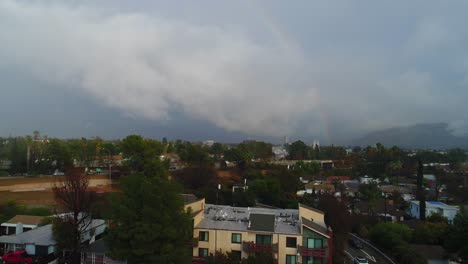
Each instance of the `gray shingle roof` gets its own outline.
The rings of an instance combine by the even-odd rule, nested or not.
[[[0,243],[13,244],[33,244],[41,246],[46,246],[55,245],[56,243],[52,236],[52,225],[49,224],[23,233],[16,235],[0,236]]]

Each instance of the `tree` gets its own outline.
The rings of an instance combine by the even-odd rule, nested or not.
[[[56,183],[53,189],[54,197],[58,207],[57,212],[63,214],[53,220],[53,236],[58,246],[62,250],[67,250],[70,254],[70,259],[71,263],[79,263],[82,246],[82,242],[81,238],[85,231],[87,231],[92,221],[91,211],[95,200],[95,193],[88,190],[89,182],[88,178],[79,171],[75,169],[68,172],[66,177],[60,182]]]
[[[317,162],[308,162],[298,161],[294,166],[294,172],[297,174],[301,176],[310,175],[315,175],[319,173],[321,169],[321,167],[319,163]]]
[[[344,263],[345,256],[343,252],[347,243],[350,230],[351,232],[350,216],[346,205],[342,201],[338,201],[333,195],[325,194],[320,197],[318,205],[318,208],[325,212],[325,225],[330,226],[333,231],[333,263]]]
[[[428,263],[426,258],[422,255],[416,252],[410,248],[405,244],[401,244],[403,245],[400,245],[394,249],[394,254],[398,260],[398,263],[403,264],[426,264]]]
[[[289,152],[289,159],[294,160],[306,160],[310,159],[310,150],[308,146],[302,141],[299,140],[294,142],[290,145],[288,150]]]
[[[447,236],[445,240],[445,244],[444,246],[449,252],[458,253],[460,257],[464,260],[468,260],[468,215],[460,213],[455,216],[453,223],[449,228]]]
[[[189,213],[184,211],[184,204],[176,185],[160,175],[146,176],[140,173],[122,178],[121,183],[122,192],[113,194],[111,201],[111,224],[108,229],[107,241],[109,248],[109,253],[114,259],[127,260],[129,264],[138,263],[190,263],[191,257],[191,243],[192,239],[191,220]]]
[[[372,242],[386,249],[391,250],[410,241],[412,237],[411,229],[405,225],[397,223],[379,223],[373,227],[370,231],[369,235]]]
[[[359,195],[363,200],[367,200],[369,204],[369,208],[371,211],[375,210],[377,203],[381,196],[381,191],[376,183],[371,183],[367,184],[361,184],[359,187]]]
[[[416,243],[425,244],[441,244],[442,240],[445,236],[448,230],[448,224],[445,222],[427,222],[419,224],[415,229],[413,235],[413,239]]]
[[[419,201],[419,209],[420,215],[419,219],[421,220],[425,220],[426,218],[426,208],[425,193],[423,185],[423,165],[420,159],[418,163],[417,178],[417,198]]]
[[[129,170],[133,173],[143,173],[148,176],[166,174],[167,176],[167,172],[162,164],[160,157],[162,155],[164,148],[160,142],[148,139],[144,139],[138,135],[131,135],[123,139],[121,145],[123,156],[127,159],[124,164],[125,168]]]
[[[280,185],[278,181],[274,179],[268,178],[270,179],[261,180],[259,179],[254,181],[253,185],[252,183],[251,189],[256,195],[256,196],[260,202],[268,205],[277,206],[279,205],[281,193]]]

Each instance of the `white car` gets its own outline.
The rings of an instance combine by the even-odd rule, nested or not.
[[[357,264],[369,264],[368,260],[366,258],[362,257],[358,256],[360,257],[356,257],[354,260],[354,263]]]

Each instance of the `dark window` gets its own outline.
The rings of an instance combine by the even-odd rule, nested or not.
[[[256,243],[259,244],[272,244],[272,236],[270,235],[256,235]]]
[[[296,248],[297,246],[297,241],[296,237],[287,237],[286,240],[286,247],[291,248]]]
[[[235,243],[240,244],[242,239],[242,235],[239,233],[232,233],[232,243]]]
[[[295,255],[286,255],[286,264],[297,264],[297,259]]]
[[[233,250],[232,252],[231,250],[232,259],[236,261],[241,261],[241,251],[237,251]]]
[[[199,257],[208,257],[208,249],[206,248],[199,248]]]
[[[209,241],[209,233],[206,231],[199,231],[199,241]]]

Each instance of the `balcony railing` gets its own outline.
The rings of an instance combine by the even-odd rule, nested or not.
[[[327,256],[326,252],[326,248],[311,248],[301,247],[301,245],[298,249],[300,253],[302,256],[306,256],[322,258],[326,258]]]
[[[266,252],[277,253],[278,251],[278,244],[257,244],[253,242],[243,241],[242,246],[244,251],[248,253],[248,254],[252,253],[261,252]]]

